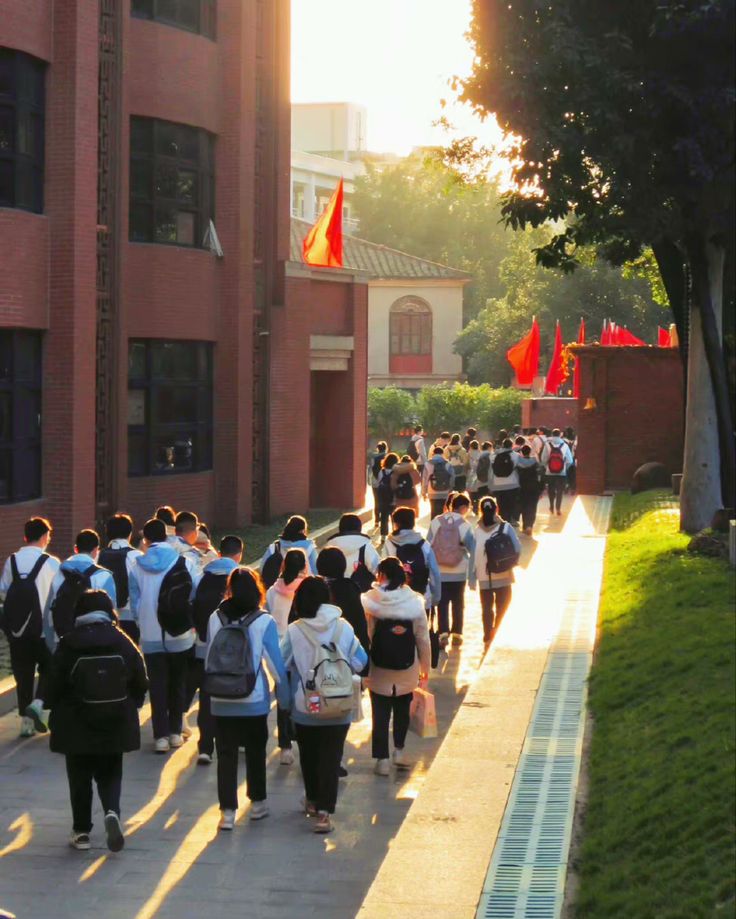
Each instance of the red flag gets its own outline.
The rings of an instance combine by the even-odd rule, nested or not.
[[[624,327],[620,327],[618,330],[618,339],[617,344],[621,345],[636,346],[644,346],[647,344]]]
[[[600,343],[603,346],[608,346],[611,344],[610,335],[610,328],[607,320],[604,319],[602,329]]]
[[[576,354],[573,382],[573,394],[575,398],[579,398],[580,394],[580,367],[579,358]],[[578,334],[577,341],[578,344],[585,344],[586,335],[585,322],[583,318],[581,318]]]
[[[534,317],[530,332],[516,344],[507,351],[507,359],[515,371],[518,386],[531,386],[538,371],[540,344],[540,335],[538,323]]]
[[[303,258],[306,263],[314,266],[331,267],[343,267],[342,225],[343,207],[343,181],[341,177],[336,189],[321,216],[310,230],[303,242]]]
[[[555,395],[565,379],[562,362],[562,338],[560,325],[558,320],[556,327],[555,339],[552,357],[548,371],[545,384],[545,393]]]
[[[670,347],[670,335],[668,330],[658,326],[658,346],[667,348]]]

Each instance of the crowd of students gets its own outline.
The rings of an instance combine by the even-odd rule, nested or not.
[[[82,850],[91,848],[93,784],[101,800],[108,848],[117,852],[125,845],[120,813],[123,754],[141,748],[139,709],[149,695],[154,752],[163,755],[182,746],[192,733],[186,717],[197,693],[198,765],[216,762],[221,831],[233,829],[238,807],[238,752],[244,749],[250,820],[268,816],[266,760],[272,685],[274,689],[280,765],[291,766],[296,743],[305,791],[301,806],[318,834],[332,830],[346,736],[367,687],[372,713],[372,754],[379,777],[412,765],[405,750],[413,694],[426,685],[441,650],[463,642],[465,588],[479,589],[486,649],[508,607],[521,547],[516,531],[520,514],[529,533],[534,519],[525,497],[531,477],[537,499],[544,475],[551,505],[559,510],[561,495],[556,479],[570,486],[575,449],[555,430],[550,434],[499,436],[497,449],[468,430],[465,439],[443,434],[428,451],[420,428],[407,454],[400,458],[379,444],[370,466],[376,497],[377,545],[355,514],[343,514],[336,534],[319,551],[302,516],[293,516],[254,569],[242,566],[244,547],[239,536],[227,535],[213,548],[207,527],[192,513],[161,506],[136,537],[131,517],[119,513],[108,519],[104,541],[90,528],[77,534],[73,556],[62,562],[49,552],[52,524],[37,516],[24,525],[24,545],[6,560],[0,580],[2,619],[16,685],[21,737],[50,732],[50,750],[65,755],[72,814],[71,846]],[[429,498],[433,514],[427,532],[417,526],[421,497]]]

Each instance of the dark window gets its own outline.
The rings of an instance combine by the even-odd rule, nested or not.
[[[38,213],[43,211],[44,155],[44,63],[29,55],[0,47],[0,206],[20,208]]]
[[[216,0],[131,0],[131,13],[136,17],[151,19],[203,35],[214,40],[216,36]]]
[[[37,332],[0,330],[0,503],[19,502],[39,497],[41,493],[41,334]]]
[[[390,312],[390,355],[427,355],[432,353],[432,316],[431,309],[427,303],[418,299],[407,297],[401,299],[392,305]]]
[[[214,136],[206,131],[167,121],[138,117],[131,117],[130,195],[129,236],[131,241],[164,243],[183,246],[202,247],[207,228],[214,215]]]
[[[195,472],[212,468],[212,345],[199,342],[149,340],[133,340],[129,342],[128,381],[128,472],[130,476]]]

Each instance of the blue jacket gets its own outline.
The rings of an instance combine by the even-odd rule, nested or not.
[[[309,565],[310,574],[315,575],[317,572],[316,566],[317,552],[316,545],[312,539],[307,538],[302,540],[292,541],[294,542],[279,539],[270,544],[260,562],[259,569],[262,573],[267,560],[275,551],[275,543],[279,541],[281,554],[283,558],[288,550],[294,548],[299,548],[305,551]]]
[[[229,575],[235,568],[239,567],[235,561],[229,558],[217,558],[204,567],[202,573],[202,577],[208,573],[214,575]],[[205,660],[207,644],[201,641],[197,635],[195,642],[195,658]]]
[[[62,563],[52,582],[49,603],[49,611],[58,591],[64,582],[64,571],[72,571],[82,572],[97,563],[89,554],[78,553],[71,556]],[[115,584],[112,573],[103,567],[93,574],[90,581],[91,588],[104,590],[110,597],[114,607],[117,607],[117,600]],[[44,635],[48,644],[53,648],[55,642],[57,638],[53,629],[50,612],[44,627]]]

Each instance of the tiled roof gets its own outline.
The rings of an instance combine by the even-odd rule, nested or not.
[[[373,278],[388,279],[447,279],[468,280],[472,277],[468,273],[387,247],[344,234],[343,239],[343,253],[344,267],[368,272]],[[292,262],[302,262],[302,243],[312,224],[299,218],[291,218],[290,254]]]

